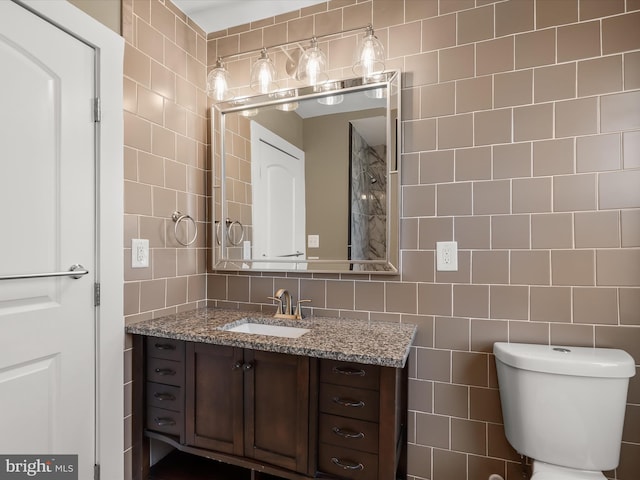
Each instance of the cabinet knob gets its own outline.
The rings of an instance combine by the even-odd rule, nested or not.
[[[232,370],[237,370],[242,368],[243,367],[243,363],[240,361],[238,361],[234,363],[232,367]]]
[[[361,463],[356,463],[342,460],[335,457],[331,457],[331,462],[343,469],[346,470],[364,470],[364,465]]]
[[[161,376],[172,376],[176,374],[176,371],[172,369],[168,368],[156,368],[154,372]]]
[[[173,344],[165,343],[156,343],[155,342],[154,347],[160,350],[175,350],[176,348],[177,347]]]
[[[245,371],[249,370],[253,368],[253,364],[252,362],[244,363],[240,361],[237,361],[232,367],[233,370],[236,370],[241,369]]]

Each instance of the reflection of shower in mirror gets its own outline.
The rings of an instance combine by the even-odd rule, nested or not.
[[[371,185],[377,183],[377,178],[370,172],[366,170],[363,170],[362,172],[369,180]]]

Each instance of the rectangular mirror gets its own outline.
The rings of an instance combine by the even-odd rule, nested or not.
[[[217,104],[212,108],[213,168],[212,221],[213,268],[219,270],[288,271],[394,274],[398,272],[399,244],[399,206],[400,72],[381,73],[372,81],[364,83],[361,78],[329,82],[319,86],[299,88]]]

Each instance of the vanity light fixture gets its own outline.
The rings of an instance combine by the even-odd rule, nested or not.
[[[240,116],[241,115],[248,118],[255,116],[259,113],[259,110],[257,108],[254,108],[250,109],[245,109],[240,112]]]
[[[318,44],[317,37],[314,36],[311,40],[311,46],[303,52],[298,62],[295,78],[300,81],[306,82],[308,85],[312,86],[326,82],[328,78],[326,71],[327,62],[326,55],[319,49]]]
[[[250,85],[252,89],[262,94],[270,93],[277,90],[278,86],[275,80],[276,76],[276,71],[275,66],[269,57],[265,48],[263,48],[259,59],[255,62],[251,68],[250,81]]]
[[[332,95],[322,96],[317,98],[317,102],[323,105],[337,105],[343,102],[344,98],[343,94],[334,94]],[[314,92],[320,93],[323,92],[330,92],[336,90],[340,88],[339,82],[328,82],[321,85],[314,86]]]
[[[281,111],[289,112],[290,111],[295,111],[299,107],[299,103],[296,101],[291,101],[293,102],[281,103],[277,104],[275,108]],[[297,97],[298,93],[298,89],[292,89],[290,90],[284,90],[276,92],[273,95],[274,97],[283,99],[288,98],[292,98]]]
[[[321,97],[317,99],[317,100],[319,104],[332,106],[330,105],[337,105],[343,102],[344,98],[344,96],[340,94],[336,95],[333,95],[325,97]]]
[[[375,36],[373,26],[367,26],[365,35],[358,45],[354,55],[353,70],[355,74],[361,76],[366,80],[378,73],[383,71],[385,67],[384,60],[384,49],[379,39]]]
[[[291,102],[289,103],[277,104],[276,109],[287,112],[291,111],[295,111],[299,107],[299,103],[297,102]]]
[[[221,58],[218,58],[214,69],[210,71],[207,77],[207,94],[213,98],[217,102],[227,101],[232,99],[234,96],[230,88],[230,78],[229,73],[224,66]]]
[[[296,45],[300,48],[301,43],[310,42],[310,46],[303,51],[296,63],[293,56],[288,57],[294,62],[295,68],[291,69],[293,78],[310,86],[321,85],[328,80],[326,54],[319,48],[318,39],[333,36],[341,35],[365,29],[365,35],[359,43],[354,56],[353,71],[358,75],[362,75],[364,82],[370,82],[376,74],[385,70],[385,58],[384,49],[379,39],[375,35],[371,24],[365,27],[359,27],[332,33],[314,36],[310,38],[255,49],[218,57],[215,68],[207,75],[207,95],[213,98],[216,103],[227,101],[233,98],[230,87],[230,78],[222,60],[260,52],[260,56],[251,67],[250,78],[250,85],[252,89],[262,94],[271,94],[278,89],[275,66],[268,54],[268,50]],[[333,97],[324,97],[317,100],[328,105],[342,102],[341,94]],[[293,108],[293,106],[282,108]]]

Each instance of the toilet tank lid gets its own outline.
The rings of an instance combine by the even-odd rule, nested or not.
[[[497,360],[516,368],[533,371],[558,374],[594,377],[629,378],[635,375],[635,361],[627,352],[617,349],[561,346],[498,342],[494,346],[494,353]]]

